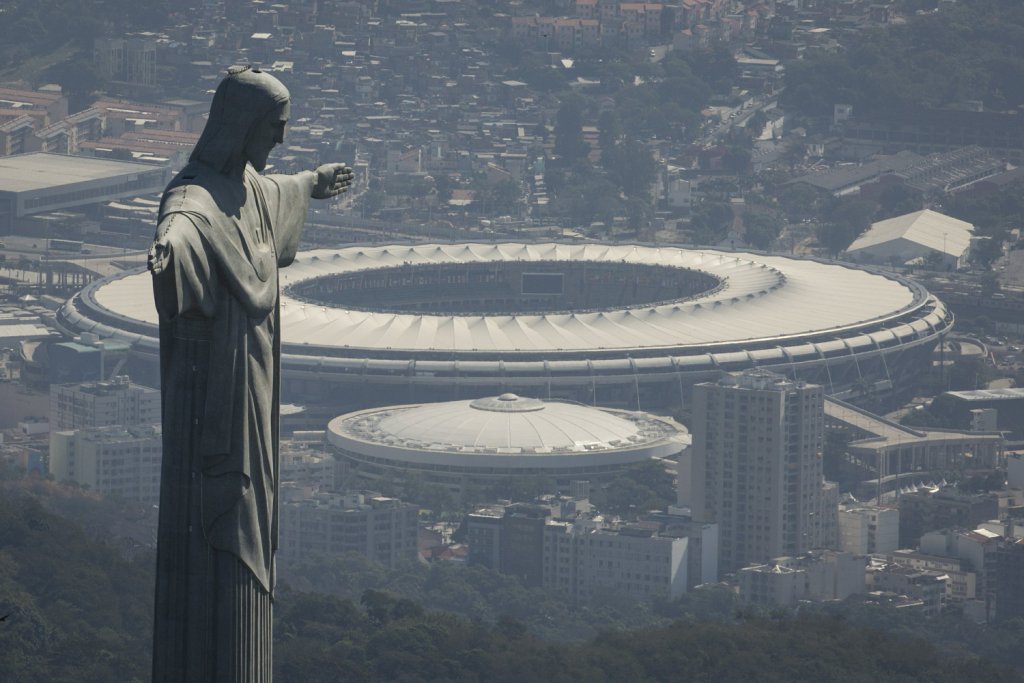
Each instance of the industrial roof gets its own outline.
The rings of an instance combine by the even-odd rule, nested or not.
[[[16,342],[31,339],[45,338],[56,334],[44,325],[28,322],[15,324],[0,325],[0,346],[7,346]]]
[[[836,263],[762,255],[627,245],[575,244],[471,243],[369,246],[302,252],[291,267],[282,270],[282,332],[285,353],[314,354],[316,349],[367,349],[410,353],[549,353],[604,350],[701,348],[751,340],[759,341],[834,333],[838,335],[901,315],[925,303],[928,293],[909,282]],[[700,270],[721,279],[722,286],[685,301],[581,312],[485,315],[415,314],[351,310],[301,301],[287,295],[288,286],[316,277],[411,264],[455,264],[481,262],[562,260],[660,265]],[[154,326],[158,322],[150,293],[149,275],[143,272],[111,280],[93,291],[94,303],[116,316]]]
[[[922,162],[925,158],[910,151],[903,151],[893,155],[879,155],[874,160],[858,165],[840,165],[828,170],[804,175],[787,182],[789,185],[803,183],[824,191],[836,192],[855,187],[874,179],[885,173],[895,173],[911,167]]]
[[[158,171],[161,169],[150,164],[46,153],[30,153],[0,158],[0,191],[15,192],[23,192],[43,190],[72,184],[122,176]]]
[[[1024,399],[1024,388],[1020,387],[1009,387],[1007,388],[1001,388],[945,392],[946,395],[969,401],[983,401]]]
[[[962,256],[969,248],[974,228],[970,223],[948,216],[932,210],[926,209],[874,223],[869,230],[855,240],[846,251],[850,253],[870,248],[900,239],[907,240],[936,251],[956,257]]]

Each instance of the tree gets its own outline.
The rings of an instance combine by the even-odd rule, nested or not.
[[[31,259],[26,256],[23,256],[18,259],[17,266],[17,270],[21,271],[23,277],[30,270],[34,269],[34,263]]]
[[[921,198],[917,193],[903,185],[890,185],[881,192],[878,199],[879,207],[877,218],[879,220],[903,215],[921,210],[922,206]]]
[[[834,256],[843,251],[863,232],[870,226],[877,206],[874,202],[857,198],[843,198],[836,202],[828,214],[826,222],[818,226],[818,242]]]
[[[751,152],[747,149],[732,145],[727,150],[723,157],[723,164],[726,169],[737,174],[744,174],[749,171],[752,157]]]
[[[488,213],[492,215],[518,215],[522,193],[519,183],[511,179],[504,179],[492,186],[483,188],[478,192],[477,203],[485,207]]]
[[[556,116],[554,152],[570,163],[586,157],[589,152],[589,146],[584,140],[582,131],[585,102],[579,95],[573,94],[564,98]]]
[[[995,378],[995,372],[984,360],[974,357],[958,358],[950,367],[947,374],[949,391],[971,390],[984,388],[988,382]]]
[[[610,149],[617,144],[622,134],[622,126],[617,112],[612,109],[607,109],[602,111],[598,121],[599,133],[599,141],[602,151]]]
[[[405,476],[400,495],[406,500],[418,504],[424,508],[432,519],[437,520],[448,514],[461,512],[459,505],[450,489],[443,485],[426,481],[421,475],[409,473]]]
[[[790,220],[795,222],[812,218],[818,214],[819,196],[818,191],[805,184],[799,183],[784,186],[778,194],[778,201]]]
[[[716,245],[725,239],[733,220],[732,210],[729,205],[721,202],[703,202],[693,210],[689,225],[692,243],[700,245]]]
[[[785,143],[781,159],[788,167],[791,174],[798,165],[802,164],[807,156],[805,143],[802,139],[792,136]]]
[[[489,492],[492,498],[505,498],[515,501],[525,501],[532,500],[541,495],[555,492],[556,488],[553,480],[541,475],[523,475],[512,477],[498,485],[492,486]]]
[[[621,210],[622,206],[619,189],[606,178],[595,175],[576,173],[571,181],[566,180],[552,202],[552,212],[565,218],[574,226],[587,226],[596,221],[601,221],[608,225]]]
[[[984,269],[990,269],[994,262],[1003,256],[1003,245],[1008,236],[1007,231],[1003,229],[994,230],[992,235],[986,238],[982,238],[975,241],[971,253],[972,260],[975,264]]]
[[[642,236],[647,232],[651,225],[653,214],[653,210],[649,202],[643,200],[637,197],[630,197],[626,202],[626,206],[628,226],[637,236]]]
[[[847,225],[833,222],[823,222],[817,226],[817,238],[819,245],[826,249],[831,256],[835,257],[841,252],[845,250],[855,240],[859,233],[854,229]]]
[[[541,92],[554,93],[564,89],[567,85],[567,79],[565,73],[548,62],[544,55],[532,52],[524,53],[521,63],[511,71],[515,78],[526,83],[532,88]]]
[[[734,85],[739,74],[739,68],[731,49],[723,43],[707,49],[695,50],[688,53],[683,57],[694,74],[698,74],[715,92],[728,93]]]
[[[386,194],[383,190],[377,188],[368,189],[363,195],[361,203],[362,209],[362,213],[366,216],[371,216],[381,210],[384,206]]]
[[[435,178],[435,184],[436,196],[438,203],[445,205],[451,199],[455,185],[450,176],[444,173],[439,173]]]
[[[983,274],[980,279],[981,287],[981,292],[983,297],[990,297],[1001,290],[1001,285],[998,276],[995,272],[989,271]]]
[[[1018,181],[1007,186],[998,191],[983,194],[967,193],[957,193],[944,205],[944,212],[952,216],[974,224],[979,236],[995,236],[1002,235],[1004,240],[1007,231],[1020,225],[1020,217],[1024,212],[1024,181]]]
[[[929,269],[937,271],[946,269],[946,258],[944,254],[936,250],[930,250],[925,259],[925,263]]]
[[[79,111],[89,106],[96,91],[101,90],[105,84],[95,67],[90,61],[76,57],[49,68],[46,75],[48,79],[58,83],[69,98],[69,110],[73,111]]]
[[[769,120],[767,115],[760,108],[747,119],[746,126],[750,131],[753,138],[759,138]]]
[[[669,5],[663,8],[660,18],[660,34],[662,38],[671,41],[671,37],[673,29],[676,23],[676,9]]]
[[[645,197],[649,196],[650,188],[657,176],[657,165],[649,149],[637,140],[630,138],[602,152],[602,166],[608,171],[611,181],[619,186],[627,196]]]
[[[939,11],[918,15],[909,10],[906,24],[864,33],[841,54],[815,55],[787,66],[786,87],[781,100],[787,111],[814,120],[824,131],[836,103],[852,104],[856,115],[867,115],[882,122],[899,123],[928,116],[930,110],[971,99],[983,101],[994,110],[1013,108],[1024,102],[1024,61],[1018,48],[1024,31],[1024,8],[1018,3],[995,0],[989,2],[947,3]],[[935,5],[915,0],[910,6]],[[977,11],[982,5],[986,10],[979,15]]]
[[[766,210],[749,210],[744,214],[743,219],[745,231],[745,241],[758,249],[769,250],[782,231],[783,221],[774,211]]]

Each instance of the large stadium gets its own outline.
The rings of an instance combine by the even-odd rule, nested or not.
[[[832,262],[758,254],[648,246],[550,243],[461,243],[360,246],[304,252],[281,275],[282,357],[284,399],[352,408],[481,397],[503,392],[543,398],[565,398],[589,404],[647,409],[685,404],[692,384],[755,366],[823,385],[830,394],[855,398],[855,393],[900,391],[910,386],[913,375],[926,367],[938,339],[952,327],[952,316],[944,304],[915,282],[895,275]],[[147,272],[134,272],[95,282],[68,301],[58,312],[57,321],[68,334],[112,338],[132,344],[132,373],[155,378],[158,353],[157,319]]]

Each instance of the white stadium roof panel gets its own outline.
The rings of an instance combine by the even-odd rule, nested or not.
[[[774,256],[615,245],[521,244],[426,245],[368,246],[300,253],[291,267],[281,270],[283,343],[356,349],[388,348],[408,352],[559,352],[713,345],[838,331],[899,314],[922,302],[923,294],[903,281],[839,264]],[[444,315],[363,311],[305,303],[288,295],[288,287],[312,278],[405,264],[496,262],[512,260],[628,262],[696,269],[723,280],[721,287],[687,301],[576,313],[469,315]],[[95,290],[94,299],[102,307],[127,318],[155,325],[157,316],[150,297],[139,294],[150,290],[146,272],[110,281]]]
[[[909,279],[839,263],[766,255],[624,245],[500,244],[362,246],[300,253],[293,266],[282,270],[283,382],[288,391],[333,393],[372,405],[442,398],[465,398],[500,389],[594,403],[645,406],[685,403],[685,387],[714,377],[718,371],[762,367],[823,385],[838,395],[861,377],[889,380],[895,386],[909,385],[930,360],[931,349],[954,322],[943,302]],[[157,362],[157,329],[148,274],[139,272],[92,283],[58,310],[56,321],[69,335],[87,332],[131,343],[136,357],[148,366]],[[551,299],[519,297],[518,273],[561,273],[570,287]],[[620,297],[617,292],[644,266],[658,267],[642,276],[648,293]],[[470,287],[462,302],[448,298],[448,288],[465,289],[468,281],[484,283],[479,293]],[[572,311],[573,299],[587,292],[594,282],[591,307]],[[533,307],[529,313],[483,312],[494,306]],[[490,267],[494,263],[496,289],[487,289]],[[323,295],[350,305],[317,301]],[[677,278],[671,267],[691,271]],[[659,298],[659,290],[681,298]]]

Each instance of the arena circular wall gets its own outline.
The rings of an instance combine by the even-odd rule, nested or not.
[[[567,488],[572,480],[609,481],[632,467],[657,459],[674,458],[691,443],[685,428],[671,420],[640,412],[600,408],[559,401],[545,401],[506,393],[495,397],[364,409],[338,416],[328,423],[327,439],[345,466],[347,475],[355,475],[371,488],[382,477],[400,482],[413,473],[429,483],[444,485],[457,492],[470,483],[485,486],[499,485],[515,477],[543,477]]]
[[[944,303],[912,280],[887,272],[828,261],[759,254],[651,246],[549,243],[435,243],[359,246],[303,252],[281,274],[282,367],[286,399],[360,407],[479,397],[504,392],[543,398],[565,398],[591,404],[651,409],[685,403],[692,384],[757,366],[823,385],[828,393],[850,399],[863,392],[900,392],[930,361],[931,351],[954,322]],[[129,342],[135,364],[155,369],[158,356],[157,320],[148,273],[135,271],[92,283],[59,309],[56,320],[66,333]]]

